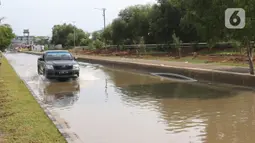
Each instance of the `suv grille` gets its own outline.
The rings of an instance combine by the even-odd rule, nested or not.
[[[73,68],[73,66],[71,65],[57,65],[59,66],[54,66],[54,69],[57,70],[69,70]]]

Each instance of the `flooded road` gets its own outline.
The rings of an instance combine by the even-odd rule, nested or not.
[[[7,54],[6,56],[19,75],[24,78],[38,96],[40,100],[47,104],[64,119],[68,122],[70,129],[76,133],[83,142],[94,143],[255,143],[255,93],[251,91],[220,85],[193,83],[180,83],[146,75],[120,70],[116,70],[96,65],[81,63],[80,80],[63,82],[55,81],[50,81],[37,74],[36,64],[38,56],[23,54]]]

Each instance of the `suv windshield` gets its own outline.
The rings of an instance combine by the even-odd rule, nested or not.
[[[45,56],[45,60],[49,61],[50,60],[73,60],[73,58],[71,54],[67,52],[49,52],[51,53],[47,53]]]

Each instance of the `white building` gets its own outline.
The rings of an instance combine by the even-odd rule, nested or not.
[[[12,41],[12,47],[19,47],[27,45],[33,45],[34,43],[34,41],[35,37],[33,36],[28,36],[30,37],[26,36],[16,36]]]

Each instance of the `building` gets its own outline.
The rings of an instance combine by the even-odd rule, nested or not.
[[[35,37],[33,36],[16,36],[12,41],[12,47],[22,47],[28,45],[33,45],[34,43]]]

